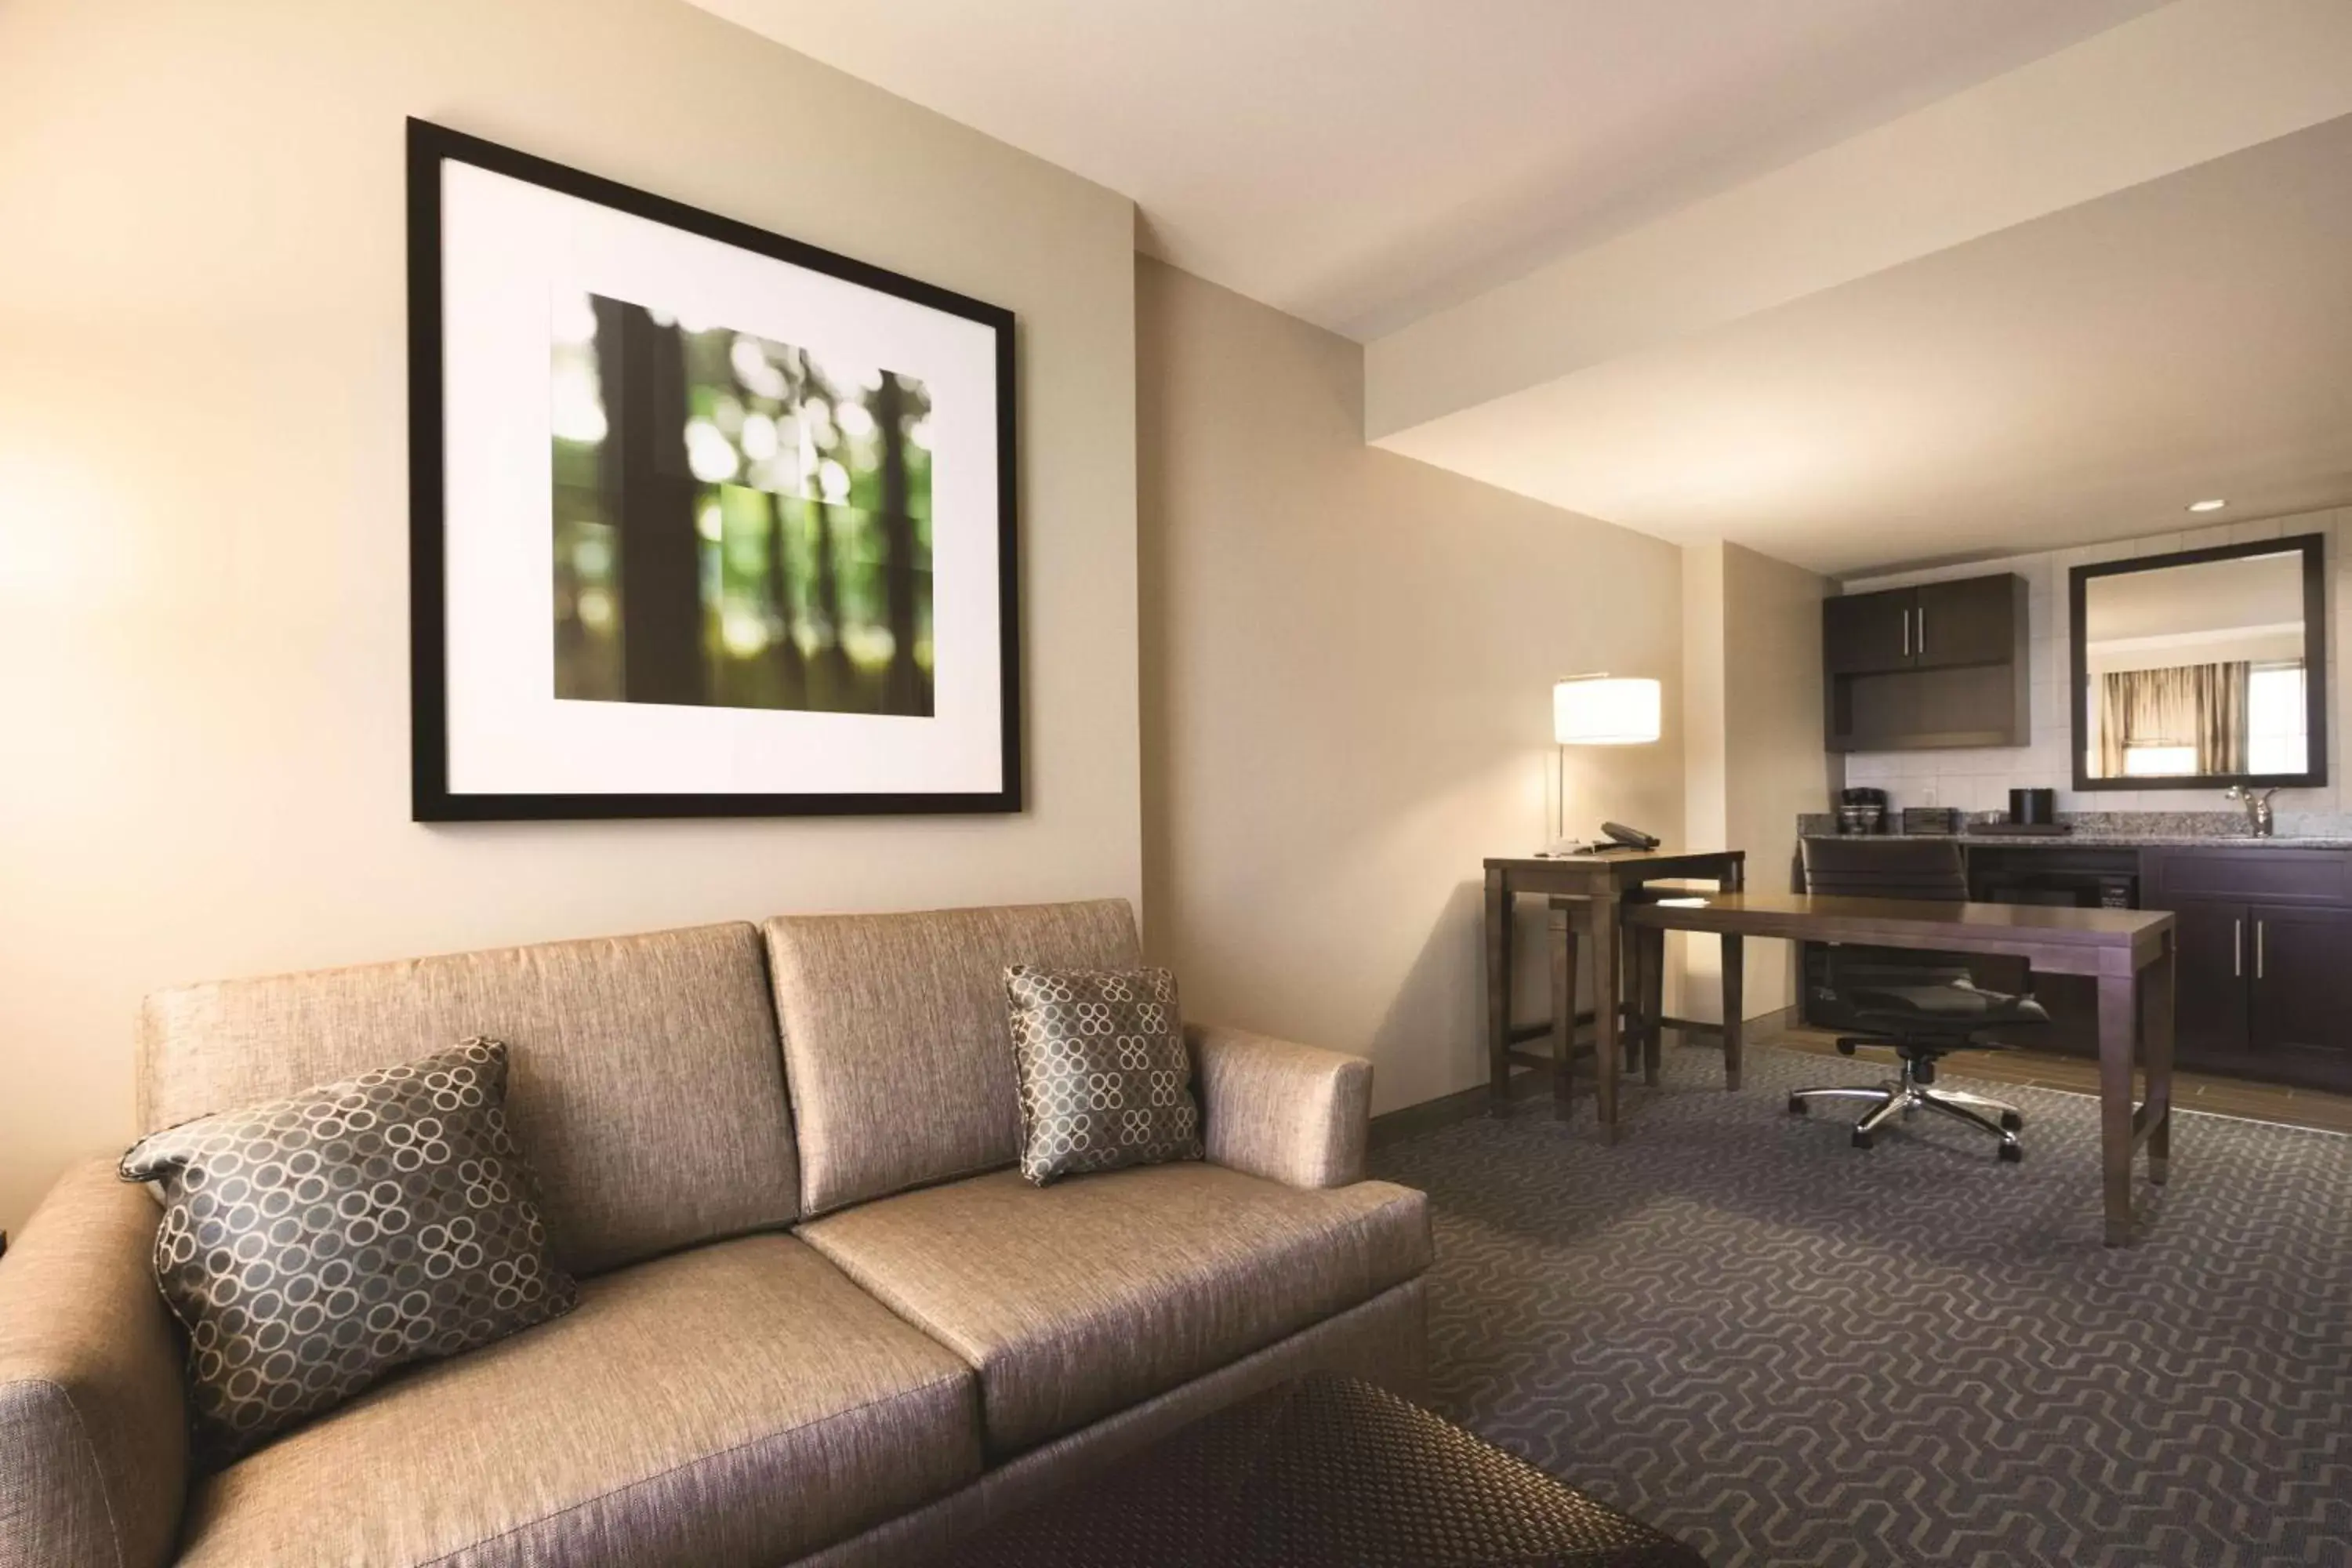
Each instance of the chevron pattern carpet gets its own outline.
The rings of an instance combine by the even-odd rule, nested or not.
[[[1788,1117],[1785,1093],[1803,1084],[1876,1080],[1874,1066],[1752,1047],[1746,1090],[1727,1094],[1713,1050],[1670,1047],[1665,1088],[1633,1093],[1633,1120],[1617,1149],[1598,1144],[1588,1098],[1566,1125],[1534,1112],[1445,1127],[1379,1151],[1376,1173],[1430,1192],[1440,1248],[1431,1297],[1435,1408],[1596,1497],[1683,1537],[1719,1568],[1914,1564],[2343,1568],[2352,1564],[2352,1138],[2208,1117],[2183,1117],[2174,1134],[2174,1180],[2138,1247],[2100,1246],[2095,1102],[2043,1090],[1979,1085],[2026,1111],[2026,1163],[1999,1164],[1989,1140],[1958,1126],[1913,1124],[1855,1152],[1832,1113]]]

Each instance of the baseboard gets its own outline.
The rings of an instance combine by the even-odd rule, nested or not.
[[[1375,1149],[1486,1114],[1492,1103],[1490,1086],[1482,1085],[1373,1116],[1369,1124],[1368,1147]],[[1789,1006],[1748,1019],[1744,1035],[1749,1042],[1768,1041],[1801,1023],[1798,1007]],[[1515,1103],[1549,1091],[1547,1073],[1532,1069],[1514,1073],[1510,1097]],[[1682,1032],[1686,1042],[1713,1044],[1720,1040],[1717,1026],[1696,1023],[1669,1018],[1666,1025]]]
[[[1375,1149],[1486,1114],[1492,1103],[1491,1087],[1485,1084],[1371,1117],[1369,1124],[1368,1147]],[[1549,1079],[1540,1071],[1526,1070],[1513,1074],[1511,1098],[1515,1102],[1549,1091]]]

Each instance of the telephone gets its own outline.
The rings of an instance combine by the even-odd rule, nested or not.
[[[1605,838],[1590,842],[1566,839],[1557,841],[1541,854],[1547,858],[1557,858],[1624,849],[1641,851],[1655,850],[1662,840],[1638,829],[1612,821],[1604,821],[1601,826]]]

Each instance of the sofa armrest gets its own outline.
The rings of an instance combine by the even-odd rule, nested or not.
[[[146,1188],[119,1181],[111,1162],[96,1162],[70,1170],[52,1189],[0,1262],[0,1568],[156,1568],[170,1557],[179,1528],[187,1479],[187,1423],[179,1340],[152,1273],[150,1253],[162,1212]]]
[[[1187,1024],[1185,1033],[1193,1053],[1202,1100],[1207,1158],[1217,1164],[1304,1189],[1349,1184],[1363,1178],[1372,1068],[1365,1059],[1227,1027]]]

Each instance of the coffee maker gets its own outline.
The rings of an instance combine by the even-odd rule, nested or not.
[[[1888,831],[1888,797],[1885,790],[1873,787],[1852,787],[1840,790],[1837,799],[1836,813],[1840,835],[1873,835]]]

